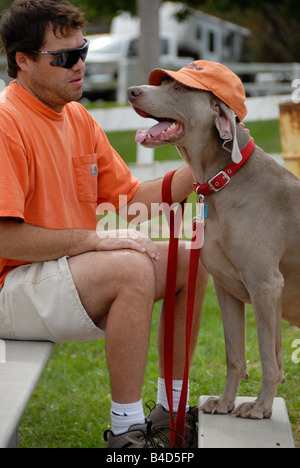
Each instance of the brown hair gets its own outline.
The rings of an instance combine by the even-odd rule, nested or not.
[[[48,26],[52,27],[55,35],[60,34],[64,36],[68,36],[72,30],[85,28],[85,21],[83,13],[74,6],[67,0],[15,0],[7,11],[3,15],[0,24],[0,33],[7,56],[8,68],[7,73],[12,78],[16,78],[19,68],[16,62],[15,57],[17,52],[29,53],[40,49],[44,43],[45,32]]]

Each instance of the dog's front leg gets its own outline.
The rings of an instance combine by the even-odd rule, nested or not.
[[[223,394],[220,398],[210,398],[200,409],[206,413],[217,414],[226,414],[232,412],[235,407],[235,401],[241,379],[247,379],[248,377],[246,366],[245,349],[245,304],[226,291],[221,285],[214,281],[218,300],[222,315],[225,337],[227,368],[227,373],[226,382]]]
[[[279,383],[284,383],[283,363],[282,359],[281,336],[282,312],[281,313],[282,293],[284,282],[283,278],[279,272],[271,282],[261,282],[260,285],[256,286],[251,293],[252,304],[256,315],[259,346],[263,373],[263,380],[261,389],[258,398],[252,403],[246,403],[241,405],[235,410],[234,414],[239,417],[254,419],[267,419],[271,417],[274,397]]]

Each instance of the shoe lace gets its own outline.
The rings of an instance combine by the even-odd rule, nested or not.
[[[152,428],[152,422],[147,420],[147,431],[145,432],[141,431],[141,433],[145,443],[144,447],[161,448],[166,448],[164,447],[172,448],[176,448],[168,436],[165,432],[165,427],[158,427]],[[182,441],[181,447],[183,447],[184,440],[179,434],[172,430],[173,429],[168,428],[168,429],[181,437]]]
[[[198,430],[197,426],[198,420],[197,413],[194,412],[196,408],[191,407],[187,413],[188,416],[186,420],[185,433],[185,440],[191,443],[197,441],[198,437]],[[154,410],[157,405],[153,400],[149,400],[145,405],[150,412]],[[183,439],[183,437],[175,431],[170,429],[170,427],[162,426],[155,428],[161,432],[166,430],[166,428],[171,431],[176,435]],[[175,447],[167,436],[168,442],[167,440],[166,444],[171,444],[165,446]],[[182,445],[183,447],[184,441]]]
[[[149,412],[150,412],[157,406],[155,402],[152,400],[148,400],[148,401],[145,405],[147,409],[148,407]],[[153,404],[153,406],[150,406],[150,404]]]
[[[170,439],[165,432],[165,427],[158,427],[152,428],[152,422],[147,420],[147,427],[146,431],[136,428],[130,432],[130,429],[126,435],[126,438],[128,442],[123,445],[123,448],[128,448],[132,445],[139,445],[143,448],[163,448],[167,447],[172,448],[176,448],[172,443]],[[108,442],[108,436],[111,431],[107,430],[104,434],[104,439]],[[181,447],[183,447],[183,439]],[[177,432],[173,431],[175,434]],[[131,432],[133,435],[131,437]]]

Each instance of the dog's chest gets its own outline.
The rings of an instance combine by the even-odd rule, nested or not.
[[[231,228],[224,224],[222,229],[217,220],[216,216],[211,216],[208,220],[205,229],[205,240],[201,255],[201,260],[204,266],[217,282],[223,286],[227,291],[244,302],[250,302],[249,294],[241,273],[240,263],[243,263],[243,257],[247,256],[242,247],[242,243],[239,245],[234,235],[231,235]]]

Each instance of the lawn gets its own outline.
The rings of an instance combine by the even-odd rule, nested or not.
[[[23,418],[20,428],[20,446],[24,448],[80,448],[105,447],[103,432],[110,427],[110,392],[109,377],[105,359],[105,341],[101,341],[83,344],[73,342],[56,346],[51,360],[42,377]],[[198,343],[190,374],[191,388],[190,404],[197,405],[199,396],[204,394],[217,395],[222,392],[226,373],[225,354],[222,324],[212,282],[210,282],[205,300],[202,323]],[[286,384],[279,386],[278,396],[285,397],[295,437],[300,441],[299,413],[300,409],[300,385],[299,376],[300,364],[294,364],[291,359],[293,351],[292,344],[295,339],[300,337],[299,330],[284,322],[283,343]],[[241,384],[240,395],[255,396],[260,389],[261,371],[256,334],[256,326],[252,309],[248,306],[247,319],[247,357],[250,380]],[[149,352],[143,394],[144,405],[149,400],[156,400],[157,364],[156,332],[160,303],[156,303],[154,308]]]
[[[24,415],[20,427],[20,446],[24,448],[46,448],[105,447],[102,433],[110,427],[110,390],[109,377],[105,357],[105,344],[103,340],[84,344],[73,342],[56,346],[51,360],[44,373]],[[205,300],[202,323],[197,348],[190,372],[191,388],[190,404],[197,405],[199,396],[204,394],[217,395],[221,393],[224,385],[226,372],[224,340],[221,318],[212,282],[210,281]],[[299,376],[300,364],[292,363],[293,341],[300,338],[300,330],[283,322],[283,350],[286,380],[286,384],[279,386],[277,395],[283,397],[286,401],[295,439],[300,442],[300,383]],[[255,396],[259,391],[261,379],[261,368],[257,342],[255,318],[251,307],[247,307],[247,357],[250,380],[242,383],[240,389],[240,395]],[[156,400],[157,362],[156,334],[159,312],[161,303],[157,303],[154,308],[149,353],[143,392],[144,405],[149,400]],[[278,122],[271,122],[247,125],[259,146],[263,147],[268,152],[281,152]],[[135,149],[133,133],[129,132],[123,135],[109,134],[110,140],[127,162],[133,162]],[[155,159],[164,159],[177,158],[177,153],[171,147],[167,154],[157,151]]]

